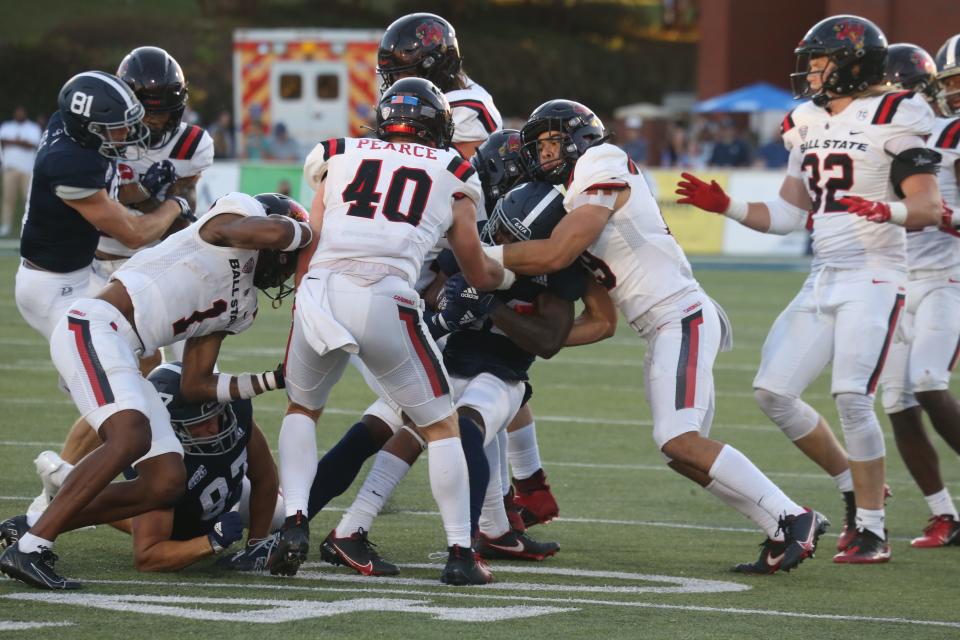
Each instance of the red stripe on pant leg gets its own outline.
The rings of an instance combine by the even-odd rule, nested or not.
[[[890,314],[888,322],[888,328],[882,350],[876,366],[868,382],[867,394],[871,394],[875,393],[885,361],[897,324],[898,319],[904,305],[905,296],[898,293],[895,304]]]
[[[98,406],[103,406],[113,401],[112,392],[109,393],[111,399],[107,400],[107,394],[102,387],[94,364],[94,360],[88,348],[87,339],[89,335],[88,330],[88,322],[77,320],[73,318],[68,318],[68,327],[70,331],[74,333],[76,346],[85,370],[88,381],[94,393]]]
[[[409,338],[428,377],[434,397],[440,397],[447,393],[445,381],[441,373],[437,369],[437,364],[431,356],[428,345],[424,344],[418,328],[419,317],[415,311],[398,306],[400,319],[405,325]]]
[[[695,404],[699,343],[699,329],[703,322],[702,313],[700,315],[692,319],[689,326],[690,335],[688,356],[686,368],[686,393],[684,403],[684,408],[692,408]]]

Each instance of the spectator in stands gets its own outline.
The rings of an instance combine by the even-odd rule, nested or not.
[[[776,169],[786,167],[789,157],[789,153],[784,146],[778,125],[772,137],[766,144],[762,145],[757,149],[753,165],[759,168]]]
[[[668,140],[666,146],[661,154],[661,166],[666,167],[680,167],[687,168],[691,166],[690,158],[688,152],[688,136],[686,128],[682,122],[677,121],[672,124],[668,134]]]
[[[288,197],[292,197],[292,187],[291,182],[287,179],[281,179],[278,183],[276,190],[276,194],[277,193],[284,195]]]
[[[251,160],[265,160],[270,158],[269,151],[270,141],[267,134],[269,130],[267,126],[258,120],[251,123],[250,132],[245,136],[244,157]]]
[[[624,123],[623,134],[620,138],[621,143],[620,146],[635,163],[640,164],[646,164],[648,147],[646,140],[642,137],[641,132],[642,120],[638,117],[632,116],[627,118]]]
[[[213,139],[214,143],[214,157],[217,159],[230,159],[235,157],[236,153],[232,123],[231,114],[228,110],[222,110],[215,121],[206,129]]]
[[[300,147],[298,143],[289,136],[287,128],[282,122],[278,122],[274,127],[274,134],[267,147],[267,158],[280,161],[298,161],[301,157]]]
[[[718,137],[708,161],[709,165],[719,167],[741,167],[750,165],[750,148],[746,141],[739,135],[732,121],[728,119],[721,122]]]
[[[27,119],[26,107],[18,106],[14,109],[13,119],[0,124],[0,144],[2,148],[3,167],[2,172],[2,208],[0,208],[0,236],[7,236],[11,233],[14,216],[14,210],[19,202],[25,202],[29,188],[37,147],[39,143],[42,131],[36,123]]]

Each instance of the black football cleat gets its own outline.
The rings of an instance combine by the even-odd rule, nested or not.
[[[752,563],[740,563],[733,567],[734,572],[750,575],[770,575],[780,570],[786,549],[786,542],[773,540],[768,538],[763,541],[760,545],[761,550],[760,555],[757,561]]]
[[[440,576],[440,581],[445,584],[457,586],[489,584],[494,581],[493,575],[486,566],[477,556],[472,549],[455,545],[448,548],[448,561]]]
[[[0,549],[4,549],[17,543],[21,536],[29,531],[26,515],[19,515],[8,519],[0,523]]]
[[[392,576],[399,575],[400,571],[397,566],[381,558],[374,548],[375,544],[369,541],[368,532],[361,528],[348,537],[337,538],[335,529],[326,537],[321,545],[321,558],[330,564],[350,567],[361,575],[372,576]]]
[[[857,532],[856,519],[856,505],[854,491],[842,492],[845,510],[844,521],[837,544],[837,550],[842,551],[846,549],[856,536]]]
[[[287,517],[280,531],[279,540],[269,557],[267,565],[272,575],[278,575],[295,576],[302,563],[306,561],[309,548],[309,531],[308,520],[302,512],[298,511],[295,515]]]
[[[889,562],[891,555],[891,550],[888,541],[881,538],[868,529],[858,529],[857,534],[846,549],[837,554],[833,558],[833,562],[844,564],[875,564]]]
[[[557,542],[538,542],[524,532],[510,530],[503,535],[496,538],[491,538],[480,532],[477,548],[478,554],[485,559],[496,559],[541,561],[556,554],[561,549]]]
[[[46,590],[73,590],[82,588],[80,582],[66,579],[56,572],[54,565],[58,558],[49,548],[41,547],[41,551],[28,553],[20,551],[18,544],[14,544],[6,549],[0,558],[0,571],[12,578],[34,587]]]
[[[805,559],[814,555],[819,538],[826,530],[830,523],[823,515],[808,508],[804,513],[797,515],[789,515],[780,519],[780,528],[784,534],[785,551],[780,568],[784,571],[789,571],[797,566]]]

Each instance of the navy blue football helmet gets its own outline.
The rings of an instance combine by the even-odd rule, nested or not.
[[[529,182],[515,187],[498,201],[491,216],[482,230],[481,239],[487,244],[501,244],[504,234],[514,241],[539,240],[548,238],[566,213],[563,203],[563,195],[557,186],[542,182]]]
[[[156,388],[170,415],[170,422],[186,453],[192,455],[210,456],[223,454],[231,450],[236,445],[240,438],[237,418],[230,404],[217,402],[189,403],[184,400],[181,391],[182,364],[178,362],[163,363],[148,375],[147,380]],[[190,428],[214,417],[219,417],[219,430],[214,436],[196,437],[191,433]]]
[[[535,109],[521,130],[521,155],[533,179],[556,184],[565,184],[572,173],[576,161],[590,147],[605,141],[608,137],[601,121],[589,108],[577,102],[563,99],[555,99],[541,105]],[[560,143],[559,160],[545,163],[540,160],[538,136],[546,132],[551,132],[551,137]]]
[[[169,117],[163,125],[155,129],[151,127],[149,143],[151,148],[158,148],[168,143],[180,125],[187,102],[188,96],[187,84],[180,66],[174,58],[161,48],[149,46],[135,48],[122,60],[116,75],[132,89],[137,98],[144,107],[147,114],[156,113],[170,113]]]
[[[82,147],[97,150],[104,156],[115,158],[126,157],[132,159],[141,155],[150,132],[142,122],[145,110],[129,87],[115,76],[101,71],[88,71],[76,75],[63,86],[58,96],[58,108],[67,134]]]
[[[499,199],[517,184],[530,180],[521,157],[521,142],[520,131],[511,129],[502,129],[495,132],[477,148],[470,162],[476,170],[482,186],[488,218]]]
[[[393,136],[408,136],[420,140],[424,144],[446,149],[451,144],[454,128],[451,108],[446,97],[431,81],[421,78],[404,78],[391,85],[383,94],[377,107],[376,122],[376,133],[381,140],[388,140]]]

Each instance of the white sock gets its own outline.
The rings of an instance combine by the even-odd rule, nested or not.
[[[470,548],[469,478],[465,458],[459,436],[428,442],[429,477],[433,496],[438,506],[447,536],[448,546],[458,545],[463,548]]]
[[[497,433],[498,452],[500,456],[499,461],[500,484],[503,495],[507,494],[511,487],[510,471],[508,463],[508,435],[505,429],[503,429]]]
[[[850,469],[848,468],[839,474],[834,476],[832,476],[837,486],[838,490],[842,493],[851,492],[854,490],[852,476]]]
[[[536,436],[535,422],[531,421],[528,425],[507,434],[509,442],[507,450],[514,477],[518,479],[527,479],[542,468],[539,449]]]
[[[709,471],[708,475],[749,500],[758,507],[767,511],[770,516],[777,519],[784,515],[798,515],[805,512],[804,508],[794,502],[759,470],[747,457],[730,445],[725,444]]]
[[[490,538],[498,538],[509,531],[510,527],[503,501],[503,492],[501,486],[501,453],[499,445],[499,438],[494,438],[484,449],[490,469],[490,477],[479,521],[479,530]]]
[[[288,517],[294,515],[299,511],[308,516],[309,493],[316,473],[318,458],[316,443],[316,424],[308,416],[297,413],[290,413],[285,416],[282,422],[279,439],[279,470],[280,482],[285,504],[285,512]]]
[[[767,511],[759,507],[739,493],[731,489],[717,480],[713,480],[705,487],[706,491],[717,497],[720,501],[734,509],[752,521],[764,531],[770,540],[783,541],[784,537],[777,520],[770,515]]]
[[[376,456],[372,467],[369,472],[349,509],[344,515],[336,529],[336,537],[341,538],[348,537],[361,528],[370,532],[374,520],[379,514],[399,483],[405,476],[411,467],[408,463],[391,453],[381,450]]]
[[[858,529],[867,529],[874,533],[881,539],[885,539],[886,535],[884,526],[885,520],[885,513],[884,509],[874,510],[864,509],[858,507],[856,514],[856,523]]]
[[[949,515],[953,517],[955,521],[960,519],[958,512],[950,495],[948,490],[945,486],[941,491],[924,497],[933,515]]]
[[[21,552],[28,553],[39,552],[41,547],[52,549],[54,545],[53,541],[50,541],[36,536],[28,532],[19,538],[18,547]]]

